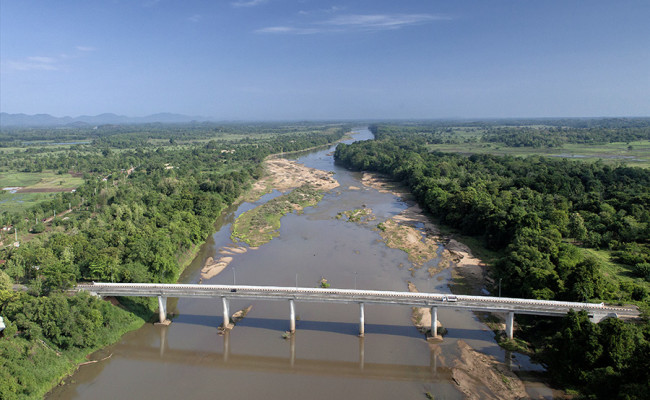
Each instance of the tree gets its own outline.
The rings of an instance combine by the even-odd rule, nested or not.
[[[584,220],[580,214],[575,212],[570,215],[568,227],[569,235],[577,240],[582,241],[586,239],[588,231],[587,230],[584,223]]]
[[[578,301],[585,301],[594,298],[599,298],[603,295],[604,285],[600,272],[601,267],[595,259],[590,257],[577,264],[567,278],[566,287],[569,300]]]
[[[4,271],[0,270],[0,290],[12,290],[13,284],[12,278],[8,276]]]
[[[582,371],[593,369],[603,352],[603,348],[598,339],[599,329],[598,325],[591,323],[585,310],[575,313],[572,309],[562,321],[557,333],[551,340],[545,351],[545,360],[549,366],[549,371],[559,381],[571,384],[584,383],[585,379]]]
[[[44,280],[43,285],[46,292],[59,291],[63,291],[72,288],[76,282],[74,271],[72,265],[61,262],[48,266],[43,270]]]

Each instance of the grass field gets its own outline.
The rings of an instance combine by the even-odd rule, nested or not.
[[[6,212],[11,213],[16,213],[27,209],[43,201],[51,199],[58,193],[5,193],[0,195],[0,213]]]
[[[467,154],[487,154],[521,156],[540,155],[562,159],[563,158],[590,162],[601,160],[606,163],[625,163],[630,166],[635,166],[645,168],[650,168],[650,141],[645,140],[626,143],[618,142],[601,145],[566,144],[562,147],[550,148],[516,147],[510,147],[497,143],[472,142],[468,143],[440,144],[433,144],[429,145],[430,150]],[[465,138],[475,138],[479,135],[474,132],[458,132],[458,136]]]
[[[39,173],[11,172],[0,173],[0,188],[11,187],[22,187],[26,189],[46,189],[50,188],[54,191],[60,191],[63,189],[72,189],[77,187],[83,183],[83,178],[67,174],[59,174],[53,171],[44,171]]]
[[[30,142],[29,146],[11,147],[0,147],[0,153],[12,153],[17,151],[22,152],[29,148],[30,149],[47,149],[49,150],[54,149],[56,154],[56,150],[64,151],[69,149],[77,145],[87,145],[91,144],[91,140],[81,141],[67,143],[45,142]]]
[[[602,266],[602,271],[605,276],[609,278],[624,282],[633,282],[645,287],[650,293],[650,283],[644,279],[634,276],[630,271],[629,267],[617,263],[611,260],[610,252],[606,250],[601,250],[582,248],[584,253],[598,260]]]
[[[52,171],[45,171],[41,173],[26,173],[20,172],[4,173],[0,173],[0,189],[9,187],[13,188],[20,187],[21,191],[14,193],[7,191],[0,192],[0,212],[18,212],[26,209],[42,201],[47,200],[55,196],[58,192],[71,190],[79,186],[83,183],[83,178],[67,174],[58,174]]]

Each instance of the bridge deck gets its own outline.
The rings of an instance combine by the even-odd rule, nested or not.
[[[640,312],[634,307],[612,306],[602,304],[555,301],[483,296],[454,295],[439,293],[420,293],[389,291],[322,288],[234,285],[166,284],[127,283],[94,283],[83,285],[78,285],[76,289],[85,290],[103,296],[170,297],[198,297],[261,300],[291,300],[303,302],[387,304],[423,307],[440,307],[492,312],[513,312],[519,314],[524,314],[558,316],[566,314],[569,310],[585,310],[591,315],[607,316],[612,315],[621,318],[637,318]]]

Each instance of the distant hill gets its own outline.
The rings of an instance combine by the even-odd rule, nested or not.
[[[75,126],[113,124],[130,124],[153,123],[187,123],[195,121],[205,121],[209,119],[203,117],[191,116],[169,113],[160,113],[142,117],[129,117],[108,113],[92,116],[83,115],[76,117],[57,117],[47,114],[38,114],[34,115],[20,114],[11,114],[3,112],[0,115],[0,126],[5,127],[15,126],[18,127],[35,127],[58,126]]]

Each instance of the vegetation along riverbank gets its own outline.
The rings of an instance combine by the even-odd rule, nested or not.
[[[492,293],[501,285],[502,295],[517,297],[636,304],[647,313],[650,303],[647,267],[650,257],[650,171],[643,168],[600,162],[582,162],[535,156],[525,158],[499,155],[442,153],[435,151],[435,144],[451,132],[434,124],[416,126],[373,126],[377,140],[338,146],[335,155],[337,161],[351,168],[382,173],[407,185],[420,205],[443,224],[452,227],[463,235],[474,237],[486,248],[498,254],[498,259],[491,265]],[[646,319],[639,323],[628,323],[615,319],[608,319],[593,325],[584,314],[570,314],[561,321],[520,317],[518,336],[528,342],[535,357],[548,367],[549,374],[556,384],[596,398],[646,398],[650,392],[648,381],[650,341],[650,326]],[[600,131],[609,127],[580,128],[581,140],[601,138]],[[648,135],[649,129],[646,121],[644,126],[629,129],[637,135]],[[528,135],[530,129],[510,130]],[[577,140],[578,135],[567,135],[567,141]]]
[[[0,392],[4,398],[41,398],[91,352],[115,341],[125,332],[141,326],[155,306],[150,300],[121,298],[119,307],[78,293],[74,295],[65,292],[78,281],[153,282],[175,282],[198,248],[213,231],[216,219],[227,206],[234,203],[263,172],[262,162],[270,154],[313,147],[338,141],[347,129],[340,125],[216,125],[155,125],[103,126],[96,129],[75,127],[52,129],[3,129],[0,140],[13,146],[0,157],[0,180],[20,173],[33,175],[32,181],[38,182],[42,173],[81,177],[83,181],[72,190],[38,198],[25,207],[9,192],[2,191],[0,270],[0,312],[7,326],[0,341]],[[84,143],[61,147],[55,143],[84,138]],[[17,284],[26,290],[13,291],[13,284]]]

